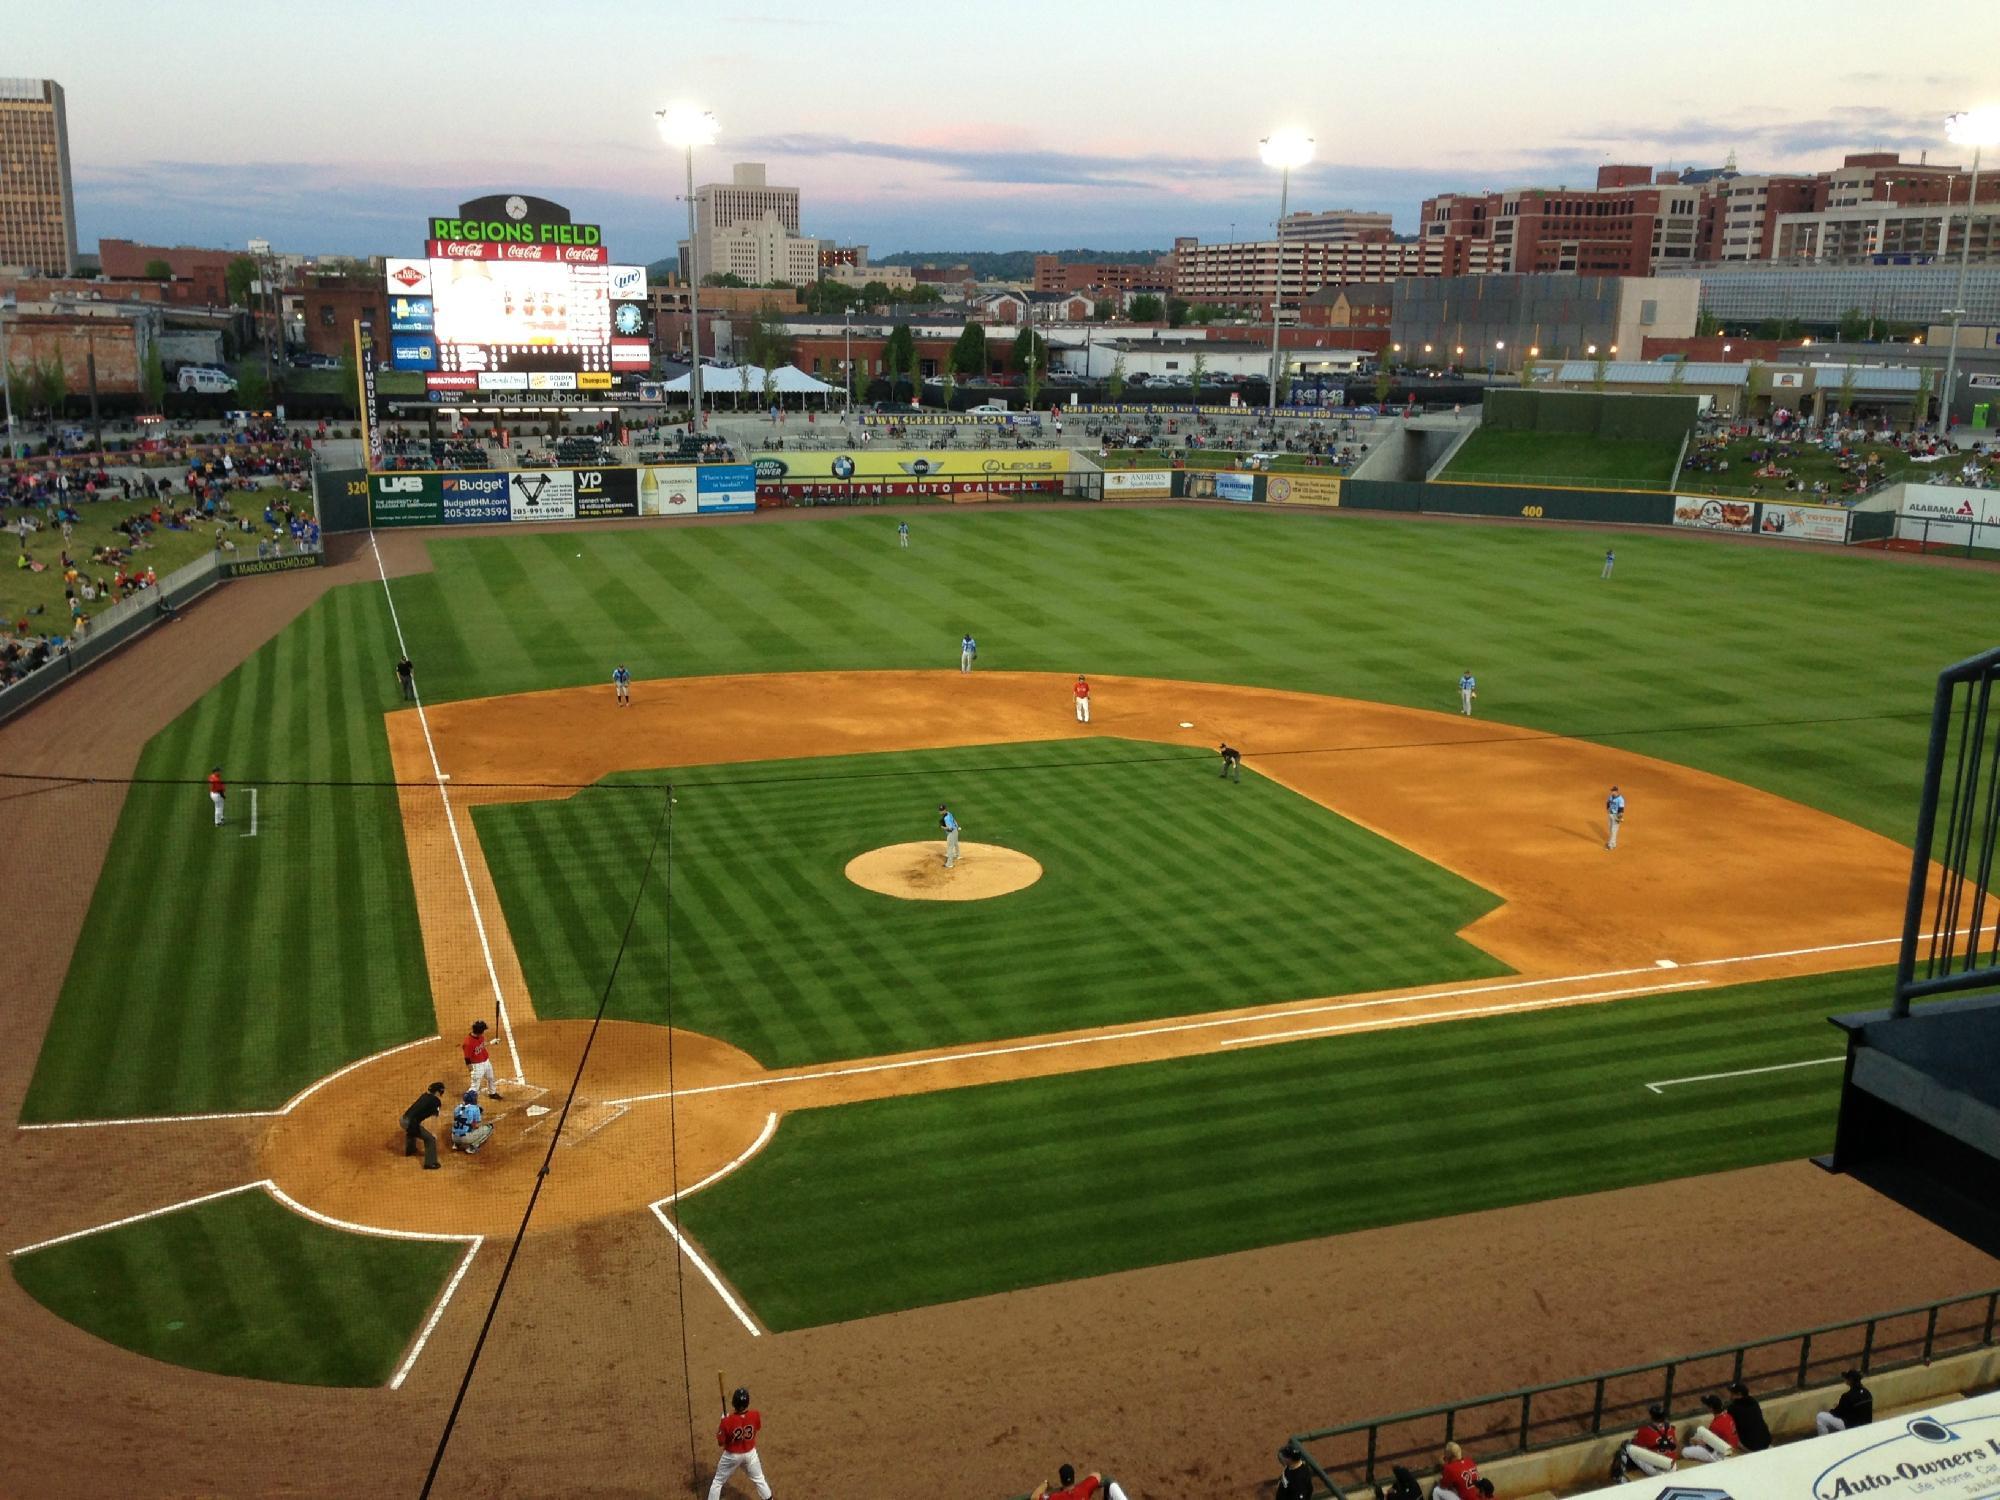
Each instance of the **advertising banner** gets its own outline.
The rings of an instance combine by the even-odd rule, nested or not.
[[[385,262],[386,283],[391,294],[429,299],[431,293],[430,265],[427,259],[389,258]]]
[[[583,371],[576,376],[578,390],[609,390],[612,386],[614,377],[608,372]]]
[[[642,339],[614,338],[611,343],[610,352],[611,363],[617,370],[645,371],[651,368],[652,347],[649,341]]]
[[[477,375],[477,388],[484,391],[525,391],[528,387],[527,373],[520,371],[502,371],[498,372],[482,372]]]
[[[901,426],[905,427],[962,425],[1007,426],[1019,421],[1038,424],[1041,418],[1035,413],[1006,412],[992,413],[954,412],[913,412],[906,414],[863,413],[861,419],[862,425],[872,427]]]
[[[697,510],[697,473],[694,465],[645,467],[638,471],[637,485],[639,514],[643,516],[674,516],[695,514]]]
[[[390,362],[394,368],[405,370],[431,370],[437,367],[437,347],[435,339],[427,335],[392,335],[390,342]]]
[[[1267,503],[1339,506],[1343,478],[1338,476],[1285,474],[1274,474],[1267,477],[1266,498]]]
[[[1214,494],[1216,498],[1237,503],[1249,503],[1255,500],[1255,474],[1220,470],[1214,476]]]
[[[438,476],[430,474],[392,474],[371,475],[369,484],[370,524],[378,526],[420,525],[437,525],[441,518],[441,494]]]
[[[648,294],[646,268],[642,266],[610,266],[608,270],[608,295],[613,302],[645,302]]]
[[[391,331],[395,333],[430,333],[433,328],[433,303],[429,297],[409,297],[395,296],[390,299]]]
[[[574,372],[544,371],[529,371],[528,376],[528,390],[533,391],[569,391],[578,389],[578,374]]]
[[[2000,1490],[2000,1394],[1990,1394],[1950,1402],[1763,1451],[1739,1453],[1723,1463],[1661,1474],[1585,1494],[1627,1500],[1857,1500],[1985,1500]]]
[[[366,466],[371,469],[379,467],[383,456],[383,442],[378,423],[379,413],[375,347],[371,333],[358,321],[355,326],[356,354],[362,385],[362,419],[366,432]]]
[[[507,478],[505,473],[481,472],[477,473],[447,474],[440,477],[441,507],[440,520],[447,524],[506,521],[510,519]]]
[[[1950,520],[1988,525],[2000,525],[2000,491],[1975,490],[1950,486],[1905,484],[1899,510],[1904,515],[1936,520]]]
[[[608,266],[608,251],[603,245],[507,244],[490,241],[476,241],[431,239],[426,242],[429,258],[433,261],[467,261]]]
[[[865,483],[877,481],[900,482],[945,479],[1027,480],[1060,478],[1069,472],[1070,453],[1067,449],[1000,452],[923,452],[907,450],[856,450],[851,452],[791,453],[758,457],[753,465],[759,483],[818,481],[832,479]]]
[[[1844,543],[1847,535],[1848,512],[1842,507],[1774,504],[1766,502],[1761,505],[1758,526],[1759,534],[1823,542]]]
[[[703,513],[742,512],[755,510],[757,474],[750,464],[704,465],[697,470],[696,481],[697,509]]]
[[[573,472],[574,505],[575,515],[580,519],[635,517],[638,513],[638,472],[630,468],[614,469],[581,469]]]
[[[1755,531],[1756,502],[1722,499],[1713,497],[1677,495],[1671,524],[1677,527],[1744,533]]]
[[[568,471],[531,471],[513,472],[508,479],[509,519],[522,521],[570,520],[575,518],[574,476]]]
[[[1172,492],[1172,474],[1170,470],[1106,470],[1103,477],[1104,499],[1109,500],[1132,500],[1170,497]]]

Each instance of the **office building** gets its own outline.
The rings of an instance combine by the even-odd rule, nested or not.
[[[1070,293],[1094,290],[1125,292],[1163,292],[1170,289],[1172,282],[1171,256],[1140,263],[1088,262],[1067,262],[1053,255],[1037,254],[1034,260],[1032,289],[1038,292]]]
[[[702,184],[695,189],[695,234],[701,275],[706,276],[719,269],[717,237],[748,225],[758,234],[763,220],[773,217],[783,235],[800,236],[800,190],[794,187],[773,186],[767,182],[765,165],[756,163],[735,163],[730,182]],[[813,258],[813,271],[803,279],[811,280],[818,270],[819,240],[806,241]],[[682,264],[686,264],[687,243],[681,243]]]
[[[1699,308],[1733,330],[1772,320],[1797,323],[1809,327],[1835,325],[1851,309],[1887,324],[1923,326],[1939,322],[1955,296],[1957,265],[1934,261],[1930,264],[1834,266],[1767,263],[1662,272],[1664,280],[1689,280],[1699,285]],[[1965,322],[2000,323],[2000,264],[1970,266],[1966,284]]]
[[[1205,244],[1191,237],[1176,238],[1173,251],[1173,292],[1188,301],[1247,308],[1267,314],[1282,281],[1282,302],[1288,309],[1329,284],[1385,282],[1404,277],[1436,277],[1500,269],[1497,246],[1490,240],[1461,235],[1429,237],[1415,242],[1376,235],[1367,238],[1325,241],[1295,240]]]
[[[0,264],[66,277],[77,268],[78,254],[64,92],[60,85],[48,79],[0,78]]]
[[[1320,211],[1295,211],[1287,214],[1278,224],[1277,237],[1282,240],[1329,240],[1355,238],[1375,234],[1387,235],[1392,232],[1392,216],[1387,212],[1340,209]]]
[[[1646,276],[1669,266],[1695,264],[1701,217],[1701,188],[1676,182],[1654,183],[1649,166],[1611,165],[1599,168],[1594,188],[1522,188],[1476,194],[1446,194],[1424,201],[1419,232],[1426,242],[1466,238],[1492,247],[1491,269],[1521,273],[1573,272],[1582,275]]]

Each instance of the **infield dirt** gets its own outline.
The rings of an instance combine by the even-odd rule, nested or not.
[[[1854,1183],[1794,1163],[1305,1242],[752,1340],[692,1273],[683,1310],[674,1246],[644,1210],[564,1226],[529,1242],[442,1478],[451,1495],[678,1494],[713,1458],[703,1388],[713,1367],[751,1385],[767,1418],[764,1457],[780,1493],[850,1496],[896,1487],[1001,1494],[1024,1491],[1062,1459],[1117,1472],[1143,1499],[1267,1495],[1277,1436],[1292,1429],[1641,1361],[1991,1285],[1996,1262]],[[483,1252],[401,1391],[286,1388],[168,1368],[98,1341],[34,1304],[9,1276],[0,1287],[0,1407],[8,1411],[8,1483],[26,1493],[348,1497],[416,1492],[501,1265]],[[329,571],[233,584],[0,732],[0,767],[127,775],[144,741],[331,583],[375,579],[367,555]],[[240,1182],[265,1123],[250,1121],[124,1131],[9,1132],[0,1224],[10,1246]],[[1606,856],[1592,822],[1601,787],[1550,789],[1501,826],[1577,860],[1634,858],[1634,882],[1673,881],[1650,866],[1670,847],[1746,882],[1731,845],[1762,842],[1762,830],[1677,831],[1658,792],[1639,777],[1628,846]],[[12,934],[19,986],[0,1014],[0,1098],[16,1116],[81,919],[80,910],[45,910]],[[15,803],[0,863],[13,889],[30,889],[51,847],[88,877],[111,851],[112,818],[79,823],[56,797]],[[1788,931],[1841,881],[1812,862],[1814,826],[1781,821],[1808,883],[1766,895],[1758,907]],[[1441,829],[1476,833],[1502,813],[1409,774],[1401,795],[1435,808]],[[681,1333],[695,1361],[695,1442],[682,1435]],[[1036,738],[1057,738],[1068,704],[1032,695]],[[384,539],[391,574],[423,564],[421,539]],[[1572,912],[1581,957],[1607,937],[1588,902]],[[1567,887],[1593,903],[1608,895],[1600,862]],[[1365,756],[1333,756],[1342,777],[1365,783]],[[1638,893],[1634,948],[1653,931]],[[1756,952],[1787,947],[1754,926]],[[1731,936],[1711,910],[1704,941]],[[1478,723],[1466,735],[1514,734]]]

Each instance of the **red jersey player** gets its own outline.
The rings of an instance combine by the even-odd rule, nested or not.
[[[1100,1473],[1092,1472],[1078,1479],[1072,1466],[1065,1463],[1060,1466],[1056,1483],[1060,1488],[1052,1488],[1050,1482],[1045,1481],[1032,1493],[1031,1500],[1089,1500],[1101,1492],[1111,1500],[1125,1500],[1123,1489],[1115,1483],[1107,1485]]]
[[[1090,688],[1085,678],[1080,673],[1073,690],[1075,696],[1077,722],[1090,723]]]
[[[724,1413],[718,1424],[717,1441],[723,1451],[708,1493],[709,1500],[720,1500],[726,1480],[739,1467],[746,1470],[761,1500],[771,1500],[772,1491],[765,1479],[755,1442],[761,1427],[761,1416],[750,1404],[748,1388],[737,1388],[731,1396],[731,1410]]]
[[[495,1075],[486,1039],[488,1022],[476,1021],[462,1044],[462,1053],[470,1074],[470,1088],[477,1091],[483,1082],[488,1097],[496,1100],[501,1098],[495,1086]]]
[[[1480,1478],[1475,1461],[1464,1456],[1460,1445],[1455,1442],[1447,1442],[1444,1451],[1445,1460],[1432,1495],[1438,1500],[1479,1500],[1478,1482]]]
[[[221,772],[220,766],[215,766],[206,780],[213,807],[213,821],[215,826],[223,826],[226,820],[225,813],[226,789]]]

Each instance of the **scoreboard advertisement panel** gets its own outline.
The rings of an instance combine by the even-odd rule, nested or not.
[[[563,206],[523,195],[497,195],[463,204],[454,216],[432,218],[423,259],[393,259],[384,268],[397,338],[393,350],[398,368],[423,370],[431,398],[451,402],[479,394],[611,388],[619,372],[647,373],[651,366],[651,323],[645,267],[611,265],[597,225],[574,223]]]

